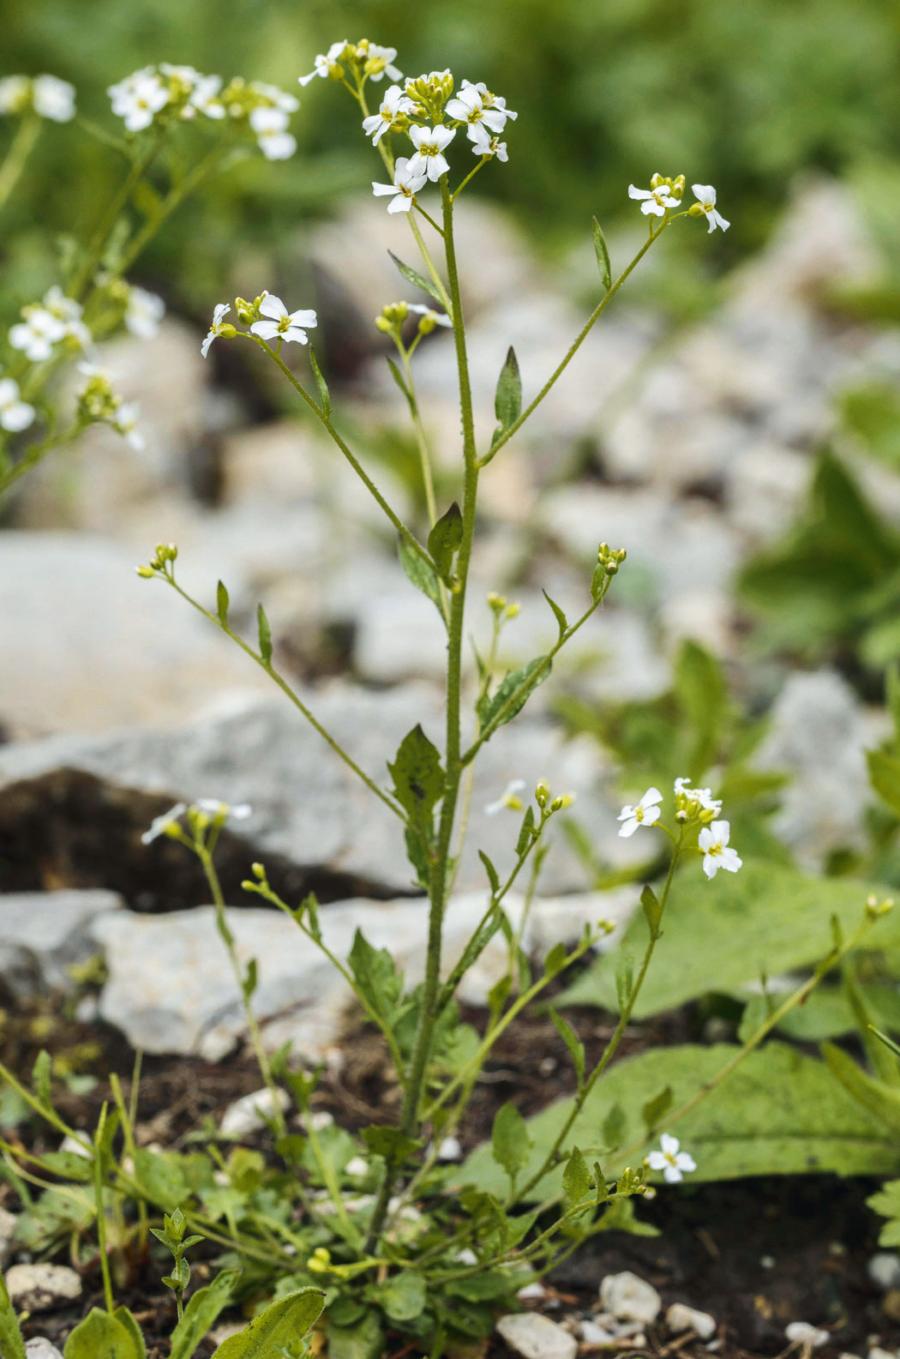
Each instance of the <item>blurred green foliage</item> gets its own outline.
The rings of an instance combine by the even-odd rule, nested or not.
[[[588,229],[593,211],[607,219],[628,209],[624,189],[657,169],[716,184],[734,230],[712,243],[726,260],[762,239],[794,173],[817,167],[848,175],[895,158],[900,137],[900,10],[888,0],[755,0],[750,6],[706,0],[510,0],[492,5],[473,0],[418,6],[394,0],[197,0],[6,0],[3,69],[55,73],[76,83],[84,115],[108,125],[107,84],[141,65],[158,60],[189,62],[204,70],[270,80],[295,89],[296,74],[310,69],[313,55],[335,38],[367,36],[399,47],[401,66],[408,72],[449,64],[460,77],[483,78],[522,113],[511,135],[509,170],[483,177],[479,189],[515,204],[538,241],[553,247]],[[372,162],[362,137],[347,136],[354,114],[336,91],[317,81],[307,91],[296,124],[301,153],[284,167],[251,159],[181,212],[147,258],[142,273],[176,301],[207,296],[239,242],[277,253],[297,248],[299,225],[338,191],[367,188]],[[33,293],[52,274],[48,238],[88,224],[122,172],[115,154],[74,126],[44,130],[40,152],[5,224],[3,254],[16,299]]]

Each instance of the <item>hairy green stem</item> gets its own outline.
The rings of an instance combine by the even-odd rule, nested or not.
[[[42,119],[36,113],[31,112],[23,116],[0,168],[0,208],[4,205],[15,187],[26,165],[28,158],[41,130]]]

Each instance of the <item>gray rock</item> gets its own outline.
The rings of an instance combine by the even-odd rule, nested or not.
[[[497,1321],[496,1330],[507,1346],[524,1359],[574,1359],[578,1348],[575,1338],[560,1325],[536,1311],[504,1315]]]
[[[271,1120],[272,1114],[276,1105],[282,1112],[290,1105],[286,1091],[276,1090],[277,1100],[273,1100],[272,1093],[266,1086],[235,1101],[224,1112],[220,1126],[220,1133],[226,1137],[242,1138],[264,1127],[267,1119]]]
[[[16,1215],[11,1213],[5,1209],[0,1208],[0,1270],[5,1267],[12,1255],[13,1249],[13,1239],[18,1219]],[[0,963],[0,971],[2,971],[2,963]]]
[[[6,1273],[5,1280],[11,1301],[17,1309],[32,1312],[50,1311],[80,1297],[82,1292],[82,1281],[78,1273],[71,1267],[44,1263],[14,1265]]]
[[[790,1342],[802,1345],[806,1348],[816,1349],[826,1344],[832,1339],[830,1333],[824,1329],[818,1328],[804,1321],[795,1321],[788,1324],[785,1328],[785,1336]]]
[[[618,1320],[638,1322],[643,1325],[653,1324],[659,1314],[662,1304],[661,1296],[653,1286],[630,1271],[605,1276],[600,1287],[600,1300],[605,1310]]]
[[[26,1342],[25,1349],[27,1359],[63,1359],[61,1352],[47,1339],[43,1337],[34,1337]]]
[[[681,1303],[673,1303],[666,1312],[666,1323],[670,1331],[677,1334],[686,1331],[693,1331],[695,1335],[704,1340],[711,1339],[715,1332],[717,1323],[714,1316]]]
[[[878,1252],[869,1259],[867,1266],[867,1271],[870,1278],[877,1287],[886,1292],[890,1290],[900,1288],[900,1255],[893,1252]]]
[[[122,907],[122,900],[116,893],[100,890],[10,894],[0,897],[0,974],[17,996],[36,994],[50,987],[65,986],[69,980],[67,968],[90,957],[97,950],[90,933],[92,923],[97,917]]]

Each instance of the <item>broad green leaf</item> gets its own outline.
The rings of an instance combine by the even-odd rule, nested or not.
[[[850,1055],[832,1044],[826,1042],[822,1047],[823,1056],[829,1068],[836,1078],[855,1100],[885,1126],[893,1130],[895,1134],[900,1132],[900,1091],[864,1072]]]
[[[418,1139],[408,1136],[395,1126],[383,1125],[370,1125],[362,1130],[363,1139],[371,1152],[389,1161],[394,1165],[399,1165],[410,1158],[422,1144]]]
[[[595,254],[600,271],[603,284],[606,291],[610,288],[612,280],[611,263],[608,249],[604,234],[596,215],[592,220],[592,236]]]
[[[173,1211],[190,1196],[188,1186],[177,1156],[171,1153],[158,1153],[145,1148],[137,1148],[134,1157],[134,1177],[147,1199],[152,1203],[168,1212]]]
[[[491,1147],[494,1160],[506,1173],[513,1182],[528,1160],[531,1147],[531,1143],[525,1121],[514,1104],[507,1102],[498,1111],[493,1121]]]
[[[514,349],[510,346],[498,380],[495,397],[495,414],[499,424],[499,432],[503,432],[512,426],[519,417],[522,407],[522,381],[517,358]]]
[[[479,706],[479,714],[483,729],[490,727],[496,722],[496,727],[503,726],[514,718],[522,709],[533,691],[546,680],[551,671],[551,663],[548,657],[542,656],[534,659],[526,665],[507,674],[494,693]]]
[[[360,990],[376,1014],[387,1020],[392,1020],[403,993],[403,977],[397,967],[393,956],[387,948],[375,949],[357,928],[348,958],[349,966]]]
[[[229,602],[230,604],[229,593],[223,581],[219,579],[217,586],[216,604],[219,621],[224,625],[228,623]]]
[[[584,1157],[579,1148],[575,1146],[570,1155],[562,1172],[562,1183],[564,1199],[567,1206],[571,1207],[585,1199],[591,1190],[592,1178]]]
[[[133,1330],[113,1316],[95,1307],[70,1334],[64,1348],[64,1359],[141,1359],[141,1352],[136,1346]]]
[[[262,604],[259,604],[257,610],[258,638],[259,650],[263,661],[267,666],[270,662],[272,655],[272,642],[270,625]]]
[[[678,874],[664,915],[664,934],[634,1010],[637,1019],[673,1008],[711,992],[730,994],[763,975],[771,977],[816,963],[832,950],[831,916],[836,916],[848,935],[859,925],[868,895],[891,895],[885,887],[846,878],[823,879],[766,863],[747,863],[738,875],[721,874],[707,882],[694,861]],[[611,1011],[617,1008],[615,978],[622,952],[642,953],[645,945],[645,924],[639,919],[631,923],[618,947],[603,956],[566,991],[562,1004],[594,1004]],[[874,948],[888,948],[900,945],[900,919],[896,913],[877,923],[866,941]]]
[[[73,1152],[56,1151],[44,1153],[41,1157],[41,1169],[50,1171],[59,1178],[80,1183],[86,1183],[92,1180],[93,1176],[92,1158]]]
[[[243,1331],[225,1341],[215,1351],[213,1359],[282,1359],[285,1354],[292,1356],[301,1354],[298,1344],[314,1325],[323,1310],[325,1294],[317,1289],[307,1288],[272,1304]]]
[[[824,1063],[782,1043],[771,1043],[747,1056],[730,1076],[672,1128],[699,1166],[691,1181],[710,1181],[758,1175],[830,1172],[841,1174],[897,1174],[900,1169],[900,1139],[849,1095]],[[611,1106],[620,1105],[625,1128],[618,1149],[604,1151],[604,1172],[615,1179],[627,1165],[636,1166],[647,1150],[641,1111],[665,1084],[671,1087],[675,1109],[716,1077],[740,1049],[726,1044],[707,1047],[688,1045],[650,1051],[614,1065],[588,1098],[570,1133],[570,1145],[578,1145],[589,1159],[603,1138],[601,1128]],[[522,1177],[537,1171],[570,1108],[571,1100],[556,1102],[526,1124],[534,1144]],[[486,1144],[475,1151],[463,1168],[461,1180],[497,1194],[505,1191],[505,1179]],[[535,1189],[536,1200],[561,1187],[561,1169],[555,1169]]]
[[[417,724],[403,739],[393,762],[387,766],[393,780],[393,791],[399,803],[416,825],[430,825],[431,812],[444,793],[444,775],[438,750],[426,735],[421,725]]]
[[[114,1319],[127,1331],[131,1337],[137,1359],[146,1359],[146,1347],[143,1335],[136,1320],[127,1307],[121,1306],[116,1308],[113,1314]]]
[[[727,686],[721,666],[714,656],[695,642],[687,639],[680,648],[674,666],[674,689],[679,706],[690,727],[693,736],[692,747],[688,755],[685,773],[698,779],[707,768],[715,762],[728,708]]]
[[[433,282],[397,257],[393,252],[388,251],[391,259],[403,277],[415,287],[425,292],[443,306],[443,298]]]
[[[673,1093],[670,1085],[666,1087],[648,1100],[642,1108],[642,1118],[644,1126],[651,1133],[659,1124],[672,1105]]]
[[[453,502],[448,509],[432,528],[427,541],[428,552],[433,560],[439,576],[448,584],[451,580],[453,560],[462,542],[463,530],[462,515],[457,503]]]
[[[427,1297],[425,1279],[420,1275],[407,1270],[390,1277],[384,1284],[371,1289],[371,1295],[391,1320],[401,1323],[411,1321],[420,1316],[425,1307]]]
[[[384,1336],[382,1326],[377,1312],[369,1311],[363,1319],[346,1328],[328,1324],[328,1359],[382,1359],[384,1352]],[[213,1359],[222,1359],[219,1355]]]
[[[867,758],[870,781],[875,790],[896,815],[900,817],[900,757],[883,750],[872,750],[867,752]]]
[[[625,1112],[620,1104],[614,1103],[603,1121],[601,1132],[601,1141],[604,1150],[615,1150],[619,1148],[624,1140],[626,1129],[626,1121]]]
[[[210,1285],[199,1290],[190,1298],[183,1315],[172,1334],[170,1359],[191,1359],[199,1345],[231,1299],[237,1279],[236,1272],[227,1272],[218,1275]],[[272,1350],[273,1359],[278,1351]]]
[[[642,891],[640,901],[652,937],[657,938],[660,931],[660,923],[662,916],[662,907],[655,893],[649,885],[645,885]]]
[[[410,582],[432,601],[443,619],[439,578],[431,565],[401,536],[398,540],[398,554],[401,566]]]
[[[7,1359],[26,1359],[25,1346],[21,1334],[16,1315],[7,1291],[2,1272],[0,1272],[0,1353]]]

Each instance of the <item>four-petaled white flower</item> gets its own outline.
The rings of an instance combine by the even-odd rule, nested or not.
[[[170,90],[152,67],[145,67],[108,88],[107,92],[111,100],[113,112],[123,119],[126,129],[133,132],[142,131],[151,125],[155,116],[170,101]]]
[[[75,86],[53,75],[43,74],[34,78],[32,85],[32,99],[35,112],[44,118],[61,123],[71,121],[75,115]]]
[[[297,149],[297,143],[295,138],[288,130],[289,115],[285,110],[273,107],[259,107],[252,110],[249,116],[250,125],[257,137],[258,146],[268,160],[282,160],[290,158]]]
[[[702,211],[708,218],[708,231],[711,232],[718,228],[724,231],[728,230],[731,224],[716,209],[717,194],[715,188],[710,185],[692,184],[692,190]]]
[[[657,788],[651,787],[643,795],[637,805],[625,805],[617,818],[622,824],[619,831],[619,836],[625,838],[632,836],[640,826],[651,826],[659,819],[662,794]]]
[[[416,150],[409,162],[410,173],[414,175],[425,174],[430,181],[437,182],[449,169],[449,164],[443,153],[456,134],[455,130],[442,126],[412,126],[409,133]]]
[[[696,1163],[689,1153],[681,1151],[679,1139],[665,1132],[660,1139],[660,1150],[653,1150],[647,1157],[647,1164],[653,1170],[662,1172],[666,1183],[677,1183],[682,1181],[685,1173],[694,1172],[697,1168]]]
[[[462,91],[473,89],[480,95],[484,108],[502,115],[504,121],[509,120],[515,121],[518,117],[518,113],[507,108],[505,97],[499,96],[492,93],[484,82],[473,82],[463,79],[461,86]]]
[[[265,82],[256,81],[249,84],[250,91],[266,100],[269,105],[280,109],[288,113],[294,113],[299,107],[299,100],[293,95],[272,84]]]
[[[631,199],[641,201],[641,212],[646,215],[664,216],[667,209],[680,206],[680,199],[674,196],[669,185],[665,183],[661,183],[656,186],[646,190],[637,188],[634,184],[629,185],[628,194]]]
[[[389,213],[410,212],[415,196],[424,186],[428,180],[424,170],[413,169],[412,158],[400,157],[395,164],[393,184],[386,184],[373,181],[372,186],[374,196],[390,196],[392,200],[387,209]]]
[[[372,82],[380,82],[386,74],[393,82],[403,79],[403,73],[393,64],[397,56],[397,49],[369,43],[362,55],[365,59],[365,73]]]
[[[275,339],[303,344],[308,344],[307,330],[317,327],[317,315],[314,309],[302,309],[289,313],[283,301],[275,295],[267,292],[258,308],[263,319],[255,322],[249,327],[252,333],[267,341]]]
[[[9,432],[21,432],[33,423],[35,416],[34,407],[21,400],[18,383],[10,377],[0,377],[0,428]]]
[[[215,306],[210,328],[201,345],[201,353],[203,357],[207,357],[211,345],[222,332],[222,326],[226,315],[230,313],[231,309],[230,305],[226,303],[220,303]]]
[[[248,803],[243,803],[231,805],[218,799],[200,798],[195,805],[200,810],[214,817],[221,817],[234,820],[244,820],[252,816],[252,807]]]
[[[438,312],[424,304],[408,303],[407,306],[409,312],[418,314],[433,324],[448,328],[452,327],[452,322],[449,316],[445,313]]]
[[[332,43],[326,54],[316,54],[313,71],[298,78],[298,82],[304,87],[316,78],[329,78],[332,70],[337,64],[348,45],[347,39]]]
[[[710,826],[703,827],[699,832],[698,845],[704,856],[702,866],[704,872],[709,879],[713,879],[720,868],[735,874],[742,866],[742,860],[734,848],[729,846],[730,832],[730,825],[728,821],[712,821]]]
[[[177,823],[180,818],[187,810],[187,804],[183,802],[178,802],[167,811],[154,818],[149,828],[141,835],[141,842],[146,845],[151,843],[161,836],[167,833],[169,828]]]
[[[504,130],[507,120],[515,115],[488,97],[486,87],[484,90],[470,82],[465,82],[459,94],[448,101],[444,111],[450,117],[467,125],[469,139],[474,140],[475,130],[484,126],[496,135]]]
[[[377,145],[383,135],[394,126],[399,116],[410,112],[415,106],[412,100],[407,96],[399,85],[392,85],[387,90],[377,112],[365,118],[362,125],[366,135],[372,138],[373,145]]]
[[[158,333],[160,324],[165,314],[165,304],[161,298],[145,289],[133,285],[129,291],[123,323],[131,334],[142,339],[151,339]]]
[[[472,143],[473,154],[480,157],[495,157],[505,164],[508,160],[508,149],[506,141],[501,141],[497,135],[490,134],[484,126],[480,124],[470,129],[469,138]]]
[[[66,324],[46,308],[39,305],[34,305],[23,309],[24,321],[16,324],[9,331],[9,341],[12,347],[22,351],[31,362],[41,362],[50,358],[55,345],[65,338],[67,331]]]
[[[506,809],[516,811],[521,811],[524,805],[519,795],[525,788],[526,783],[522,778],[510,781],[499,798],[484,807],[485,815],[494,816]]]

